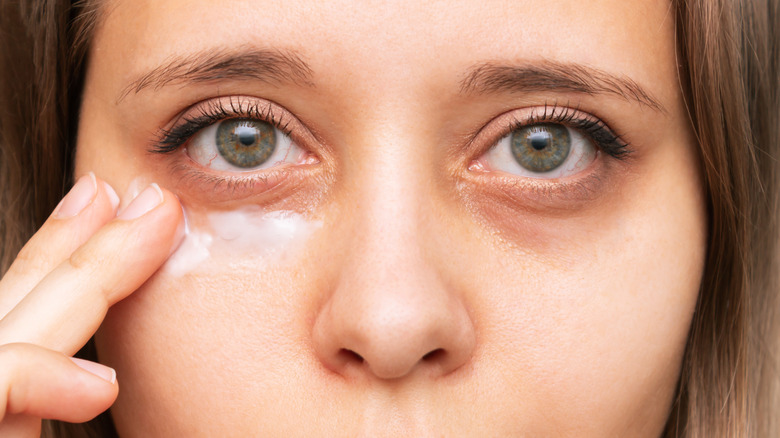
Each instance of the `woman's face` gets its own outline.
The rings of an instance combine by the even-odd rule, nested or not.
[[[665,1],[367,1],[107,1],[94,38],[81,115],[76,164],[78,175],[92,170],[114,186],[126,202],[146,184],[156,182],[180,196],[189,231],[180,249],[141,289],[112,308],[96,337],[100,361],[117,369],[121,390],[112,414],[121,436],[657,436],[668,417],[703,268],[706,217],[696,152],[678,85],[673,14]]]

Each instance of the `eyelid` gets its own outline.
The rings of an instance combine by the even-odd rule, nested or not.
[[[498,144],[499,141],[519,128],[540,123],[557,123],[582,132],[590,140],[593,136],[593,129],[599,129],[598,134],[608,135],[610,138],[593,138],[594,143],[600,150],[617,159],[621,160],[629,158],[633,152],[632,147],[604,119],[593,114],[568,105],[564,106],[556,103],[549,104],[545,102],[541,105],[525,107],[504,112],[487,122],[468,142],[467,167],[471,166],[474,162]],[[603,144],[605,140],[610,140],[614,143],[607,146]]]
[[[272,101],[250,96],[238,95],[212,98],[195,103],[177,115],[169,125],[159,130],[149,149],[149,153],[165,154],[172,153],[178,150],[188,142],[190,138],[201,130],[210,125],[224,120],[238,118],[251,118],[264,121],[272,125],[290,137],[298,146],[313,154],[314,145],[318,143],[310,131],[289,111],[282,106]]]

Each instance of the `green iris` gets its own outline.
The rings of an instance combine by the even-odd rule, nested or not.
[[[262,164],[270,158],[276,147],[276,136],[274,127],[266,122],[250,119],[232,119],[221,122],[217,130],[216,145],[221,156],[232,165],[244,168],[251,168]]]
[[[512,153],[518,163],[523,167],[533,172],[547,172],[553,170],[563,164],[569,154],[571,144],[571,140],[567,127],[557,124],[538,124],[521,128],[512,133],[511,144]]]

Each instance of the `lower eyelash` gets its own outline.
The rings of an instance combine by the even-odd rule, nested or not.
[[[228,105],[221,101],[212,102],[199,109],[199,113],[194,116],[185,116],[171,128],[161,130],[149,150],[151,153],[168,154],[177,150],[199,131],[215,123],[234,118],[248,118],[260,120],[268,123],[280,130],[286,135],[290,135],[289,122],[284,122],[274,113],[272,105],[267,103],[250,102],[237,98],[229,100]]]
[[[513,122],[509,132],[534,124],[545,123],[557,123],[578,130],[591,140],[603,151],[614,158],[625,159],[631,152],[630,145],[622,140],[620,136],[615,134],[604,122],[594,116],[586,115],[579,110],[555,105],[549,106],[545,104],[542,114],[532,113],[529,118],[522,120],[518,119]]]
[[[233,196],[240,193],[256,193],[265,192],[278,185],[285,180],[291,175],[289,168],[284,167],[261,174],[254,174],[250,176],[211,175],[203,172],[193,170],[190,166],[175,164],[170,167],[171,174],[176,175],[182,185],[189,187],[198,187],[202,190],[206,190],[210,193],[220,194],[222,196]]]

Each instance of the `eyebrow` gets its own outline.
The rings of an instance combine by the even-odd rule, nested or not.
[[[465,94],[486,94],[499,92],[566,91],[591,95],[602,94],[612,94],[629,101],[633,101],[665,113],[663,105],[635,81],[625,76],[617,76],[601,70],[580,64],[564,63],[544,61],[539,63],[516,65],[501,64],[488,62],[480,64],[469,69],[466,76],[461,83],[461,92]]]
[[[177,56],[170,58],[163,64],[143,74],[125,87],[117,99],[117,104],[130,94],[137,94],[144,90],[158,90],[169,85],[187,83],[209,82],[228,79],[237,80],[256,80],[274,84],[285,82],[308,86],[314,86],[311,80],[312,70],[297,52],[288,50],[249,48],[223,49],[202,51],[185,56]]]

